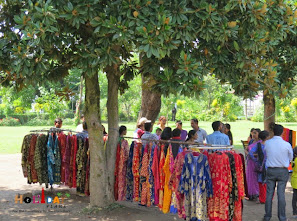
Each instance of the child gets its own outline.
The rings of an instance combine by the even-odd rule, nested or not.
[[[156,130],[156,134],[160,140],[160,135],[161,137],[162,132],[161,128],[157,128]]]
[[[292,200],[293,216],[295,218],[297,218],[297,205],[296,207],[297,201],[297,164],[297,150],[296,146],[293,150],[293,158],[292,162],[293,172],[291,178],[291,185],[293,189],[293,196]]]

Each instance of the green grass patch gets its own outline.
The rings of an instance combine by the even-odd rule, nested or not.
[[[9,127],[4,126],[0,128],[0,154],[11,154],[20,153],[22,144],[23,138],[26,134],[30,133],[30,130],[35,130],[40,129],[51,128],[48,126],[18,126],[14,127],[14,126]],[[233,135],[235,148],[242,148],[241,140],[246,140],[249,135],[250,128],[260,128],[261,130],[265,127],[263,122],[255,122],[247,121],[241,120],[243,121],[230,122],[231,128]],[[128,128],[127,136],[133,136],[133,133],[136,127],[134,122],[122,122],[118,125],[124,125]],[[200,121],[199,126],[204,129],[205,129],[208,134],[212,133],[213,131],[211,127],[212,122],[204,122]],[[297,122],[291,123],[279,123],[283,125],[283,126],[297,131]],[[183,122],[183,129],[187,130],[191,130],[190,122]],[[75,130],[76,126],[67,126],[63,125],[63,129],[70,129]],[[168,126],[175,128],[175,123],[170,121]],[[108,129],[107,124],[104,124],[107,131]]]

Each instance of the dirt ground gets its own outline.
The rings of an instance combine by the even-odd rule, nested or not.
[[[63,208],[52,208],[46,204],[33,204],[32,202],[27,204],[15,204],[15,195],[22,194],[24,198],[27,196],[33,200],[33,196],[41,195],[41,190],[43,186],[38,185],[40,184],[29,185],[23,176],[21,166],[21,154],[13,154],[11,155],[0,155],[0,221],[15,220],[25,221],[50,220],[56,221],[59,220],[94,220],[111,221],[115,220],[128,221],[154,221],[158,220],[167,221],[180,220],[177,215],[171,214],[164,214],[156,207],[147,208],[131,202],[123,202],[101,211],[97,212],[96,215],[86,213],[86,208],[89,202],[89,197],[83,196],[77,196],[75,189],[70,189],[64,186],[56,187],[52,190],[45,188],[45,196],[54,198],[57,194],[67,195],[71,197],[64,198]],[[264,213],[264,205],[244,200],[243,219],[245,221],[257,221],[262,220]],[[292,195],[292,189],[289,182],[288,182],[286,190],[286,199],[287,205],[286,209],[288,218],[292,217],[292,209],[291,205]],[[277,197],[275,197],[273,201],[273,216],[272,221],[277,220]]]

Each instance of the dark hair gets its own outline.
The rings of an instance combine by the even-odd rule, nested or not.
[[[176,123],[179,123],[177,124],[182,125],[182,121],[181,120],[177,120]]]
[[[284,127],[283,126],[279,124],[275,124],[273,128],[274,135],[277,136],[281,136],[281,135],[283,132]]]
[[[226,123],[225,126],[229,131],[231,128],[230,124]]]
[[[251,134],[254,129],[255,128],[251,128],[249,137],[252,138],[252,135]]]
[[[162,133],[160,137],[162,140],[169,140],[172,136],[172,131],[171,127],[165,127],[163,131],[162,132]]]
[[[214,131],[218,131],[221,124],[221,122],[220,121],[216,121],[212,123],[212,127]]]
[[[196,131],[194,130],[190,130],[188,133],[188,138],[185,140],[187,141],[191,139],[196,133]]]
[[[84,118],[84,114],[81,114],[80,119]]]
[[[175,137],[179,137],[181,134],[181,130],[177,128],[175,128],[172,132],[172,136]]]
[[[146,122],[144,125],[145,131],[150,131],[150,130],[152,126],[151,122]]]
[[[83,121],[82,126],[83,126],[83,130],[87,130],[87,125],[86,121]]]
[[[258,132],[258,134],[262,131],[258,128],[253,128],[253,132],[254,130]]]
[[[119,127],[119,135],[122,135],[123,132],[127,130],[127,127],[123,125]]]
[[[269,136],[269,132],[265,130],[264,130],[260,132],[258,136],[260,140],[261,139],[263,141],[267,139]]]
[[[56,123],[61,122],[62,123],[63,122],[61,118],[56,118],[54,122]]]
[[[198,119],[197,118],[194,118],[190,120],[198,124]]]
[[[162,129],[158,127],[156,130],[156,132],[159,131],[163,132],[162,131]]]
[[[107,135],[107,133],[103,124],[102,123],[103,131],[103,135]]]

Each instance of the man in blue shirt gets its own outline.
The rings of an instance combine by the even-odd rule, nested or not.
[[[213,133],[207,136],[206,135],[206,140],[207,144],[216,145],[230,145],[230,141],[228,136],[227,135],[220,132],[221,129],[223,125],[222,122],[218,121],[216,121],[212,123],[212,127],[214,131]]]
[[[283,140],[281,136],[283,132],[283,126],[281,125],[275,124],[273,128],[274,137],[269,140],[265,142],[265,150],[267,158],[266,164],[267,170],[266,176],[267,180],[267,194],[265,206],[265,213],[264,220],[267,221],[271,219],[272,215],[272,198],[275,190],[276,182],[277,184],[278,204],[278,216],[279,220],[283,221],[287,220],[286,217],[286,213],[285,208],[286,210],[285,191],[286,186],[289,176],[288,167],[290,162],[293,158],[293,152],[291,144]]]

